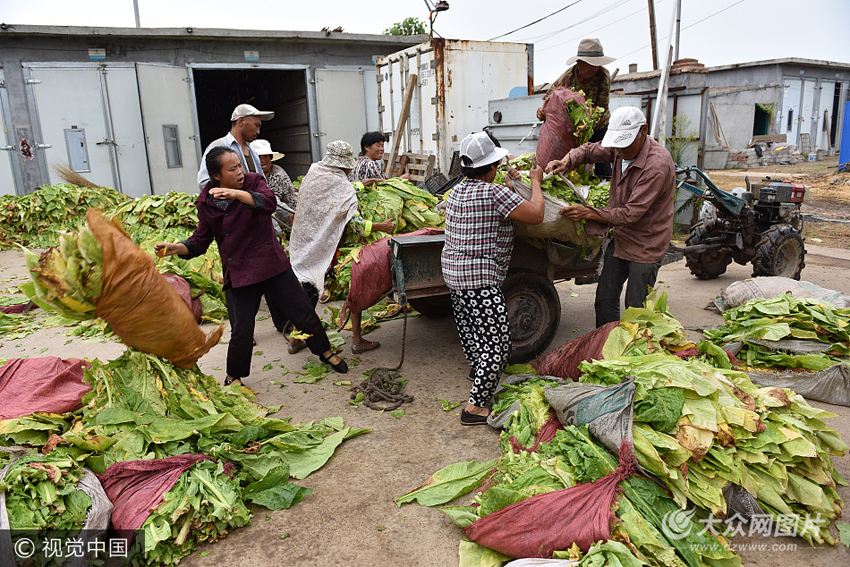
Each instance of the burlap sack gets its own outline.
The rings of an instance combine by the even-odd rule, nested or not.
[[[118,225],[91,208],[85,215],[90,228],[101,244],[103,261],[102,291],[97,300],[96,315],[107,321],[115,333],[126,344],[138,350],[166,358],[179,368],[189,369],[220,340],[224,327],[220,326],[208,336],[201,330],[189,308],[155,266],[153,258],[134,244],[128,234]]]

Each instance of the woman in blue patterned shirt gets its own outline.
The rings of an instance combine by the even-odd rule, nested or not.
[[[446,211],[445,245],[442,254],[442,270],[445,281],[450,290],[453,311],[464,354],[471,366],[470,377],[473,381],[468,402],[461,414],[461,425],[486,425],[489,411],[486,405],[492,396],[511,354],[511,337],[507,306],[501,287],[508,270],[514,239],[513,219],[528,224],[538,224],[543,221],[545,208],[541,187],[543,172],[538,166],[531,170],[532,190],[531,200],[527,201],[512,191],[512,178],[520,175],[515,169],[506,178],[507,187],[493,183],[499,164],[508,152],[498,146],[498,142],[485,132],[469,134],[462,142],[460,148],[462,172],[467,178],[453,188],[449,196]]]

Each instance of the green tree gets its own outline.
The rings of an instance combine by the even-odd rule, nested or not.
[[[415,17],[409,17],[401,22],[396,23],[391,27],[382,32],[386,35],[407,36],[427,33],[425,22]]]

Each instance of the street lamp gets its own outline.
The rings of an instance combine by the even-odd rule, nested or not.
[[[439,12],[447,11],[449,8],[449,3],[444,0],[438,0],[435,4],[429,0],[424,0],[429,11],[430,37],[433,38],[433,24]]]

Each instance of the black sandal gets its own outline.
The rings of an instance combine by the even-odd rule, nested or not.
[[[475,414],[468,412],[464,409],[461,414],[460,421],[463,426],[467,426],[488,425],[488,416]]]
[[[335,354],[333,354],[329,357],[326,358],[323,354],[318,355],[321,362],[330,365],[337,373],[344,374],[348,372],[348,367],[346,362],[342,358]],[[338,358],[340,362],[335,364],[330,361],[335,355]]]
[[[230,385],[234,382],[238,380],[239,381],[239,385],[243,385],[241,378],[238,378],[227,376],[224,381],[223,385],[225,386],[229,386]]]

